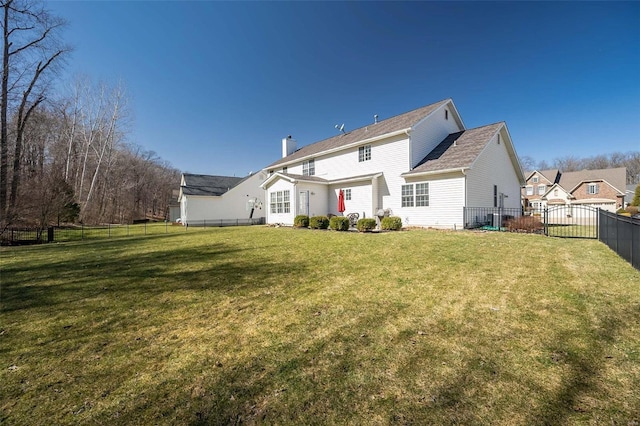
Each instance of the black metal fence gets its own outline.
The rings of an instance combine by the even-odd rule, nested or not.
[[[599,227],[598,239],[617,253],[624,259],[633,265],[633,267],[640,270],[640,219],[635,219],[605,211],[600,210],[599,215],[600,226]]]
[[[474,207],[464,207],[463,213],[464,219],[464,229],[474,229],[479,228],[489,230],[506,230],[507,225],[510,220],[520,217],[522,214],[522,208],[506,208]]]
[[[598,229],[599,225],[598,214],[599,209],[594,207],[581,205],[558,205],[550,206],[543,210],[543,217],[544,231],[545,235],[566,238],[589,238],[594,239],[598,238]]]
[[[260,225],[265,223],[265,218],[256,218],[252,219],[214,220],[205,220],[189,222],[188,226],[177,223],[165,222],[151,222],[139,224],[110,224],[95,226],[80,225],[74,226],[53,226],[44,228],[34,227],[13,227],[2,230],[0,237],[0,245],[22,245],[55,242],[78,241],[82,240],[142,236],[177,233],[183,233],[194,228],[203,228],[233,226],[239,226]]]

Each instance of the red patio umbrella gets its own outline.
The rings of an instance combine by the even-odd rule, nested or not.
[[[342,213],[346,210],[345,206],[344,197],[344,193],[342,189],[341,188],[339,192],[338,205],[338,210],[341,214]]]

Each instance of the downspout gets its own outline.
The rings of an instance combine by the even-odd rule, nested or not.
[[[412,162],[413,154],[412,143],[410,135],[410,129],[405,129],[404,132],[406,135],[408,139],[409,151],[409,170],[412,170],[413,168],[413,160]]]
[[[468,187],[467,176],[464,168],[461,168],[460,170],[464,177],[464,201],[462,226],[465,230],[466,210],[468,206]]]

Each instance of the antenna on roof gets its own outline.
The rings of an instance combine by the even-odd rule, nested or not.
[[[343,124],[339,126],[340,125],[335,125],[336,130],[337,129],[344,134],[347,133],[344,130],[345,125],[343,122]]]
[[[374,124],[377,124],[378,122],[378,116],[376,113],[374,116]]]

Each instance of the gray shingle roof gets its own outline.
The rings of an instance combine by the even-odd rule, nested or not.
[[[586,170],[571,172],[562,172],[559,183],[565,190],[570,191],[574,189],[579,183],[586,181],[606,181],[622,194],[624,193],[626,184],[626,167],[621,167],[619,168]]]
[[[224,176],[198,175],[199,174],[184,174],[185,185],[182,188],[182,194],[187,195],[220,196],[241,182],[244,178]]]
[[[504,122],[498,123],[454,133],[448,136],[422,160],[418,164],[413,170],[404,174],[404,176],[415,174],[470,167],[489,141],[504,124]]]
[[[275,167],[281,164],[317,154],[361,141],[397,131],[410,128],[437,109],[451,100],[450,98],[436,103],[429,105],[380,121],[376,123],[347,132],[303,147],[286,157],[280,159],[269,165],[267,168]]]
[[[536,172],[539,174],[543,176],[553,184],[558,183],[560,172],[559,169],[550,169],[546,170],[536,170],[530,171],[526,173],[526,179],[530,178],[533,173]]]

